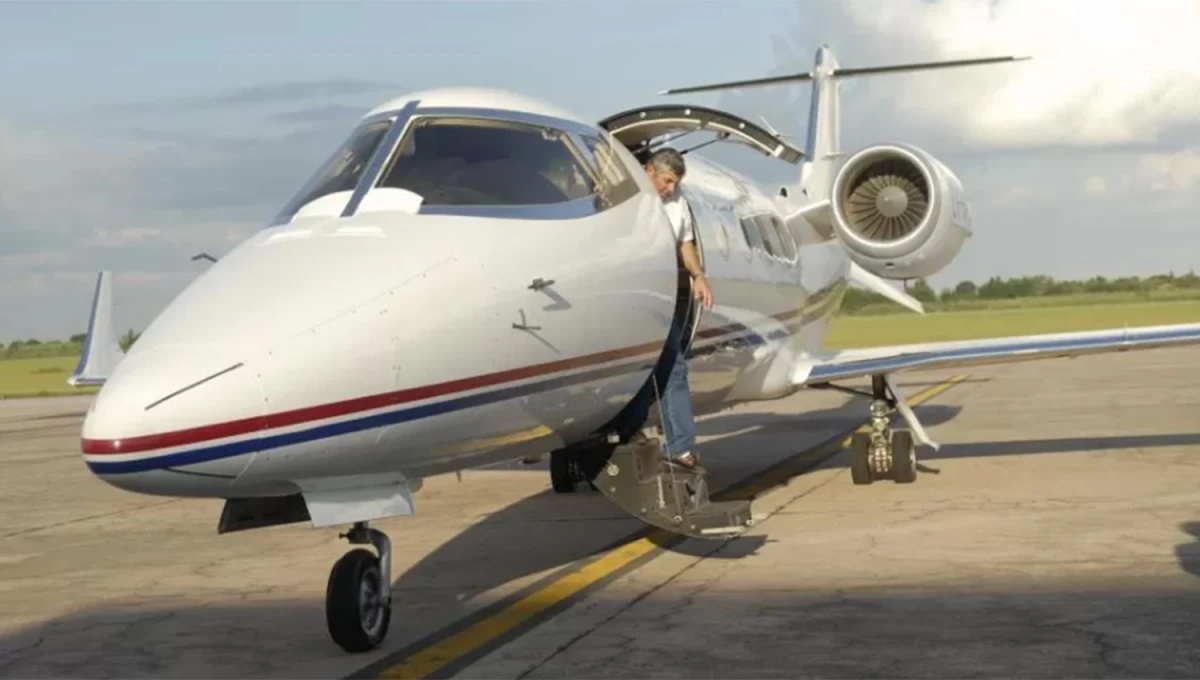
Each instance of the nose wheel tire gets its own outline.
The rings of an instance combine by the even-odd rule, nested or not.
[[[391,608],[390,595],[384,587],[384,575],[378,558],[371,551],[361,548],[356,548],[347,553],[335,563],[328,581],[326,599],[326,614],[328,629],[334,641],[348,653],[358,653],[367,651],[377,646],[386,636],[390,624]]]

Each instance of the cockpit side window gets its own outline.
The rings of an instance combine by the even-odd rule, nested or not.
[[[323,196],[342,191],[353,191],[376,149],[393,122],[390,118],[367,123],[354,130],[347,141],[328,159],[281,212],[275,222],[279,222],[291,217],[305,205]]]
[[[579,138],[583,145],[588,162],[594,167],[600,180],[602,194],[606,197],[609,206],[616,205],[638,193],[638,186],[618,157],[609,142],[600,136],[581,134]]]
[[[565,203],[596,195],[596,178],[581,161],[565,133],[554,129],[517,122],[465,117],[428,117],[415,120],[377,186],[406,189],[423,197],[422,206],[527,206]]]

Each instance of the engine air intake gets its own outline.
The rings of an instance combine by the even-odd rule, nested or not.
[[[912,233],[925,217],[929,209],[930,189],[925,177],[919,168],[903,159],[894,158],[870,164],[851,182],[843,206],[849,225],[856,233],[869,240],[880,242],[896,241]]]

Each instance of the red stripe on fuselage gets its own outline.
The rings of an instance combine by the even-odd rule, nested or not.
[[[117,439],[82,439],[82,453],[94,455],[125,454],[194,444],[246,434],[257,431],[297,425],[452,394],[633,357],[660,349],[659,343],[647,343],[642,345],[498,372],[337,402],[198,427],[149,435]]]
[[[85,455],[111,455],[135,453],[190,445],[272,429],[291,426],[448,395],[624,359],[659,350],[661,344],[654,342],[631,347],[498,372],[337,402],[209,425],[136,437],[112,439],[81,439],[81,450]],[[737,323],[696,333],[700,338],[708,339],[745,330],[745,326]],[[795,310],[770,317],[782,321],[796,317],[801,311]]]

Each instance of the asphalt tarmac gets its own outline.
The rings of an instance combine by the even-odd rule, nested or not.
[[[866,420],[866,401],[835,392],[807,391],[777,402],[742,406],[701,420],[701,442],[713,489],[734,488],[755,496],[755,511],[769,515],[744,536],[725,541],[664,541],[594,492],[553,495],[544,466],[470,471],[429,479],[416,497],[418,516],[378,522],[394,541],[395,611],[384,649],[351,657],[335,646],[324,629],[324,591],[329,568],[349,546],[332,530],[299,525],[217,536],[220,501],[170,499],[124,493],[91,476],[78,455],[78,436],[89,397],[0,401],[0,676],[9,677],[547,677],[1200,677],[1200,428],[1200,350],[1191,347],[906,376],[901,389],[926,399],[915,409],[942,449],[918,453],[939,474],[923,473],[915,484],[853,485],[837,442]]]

